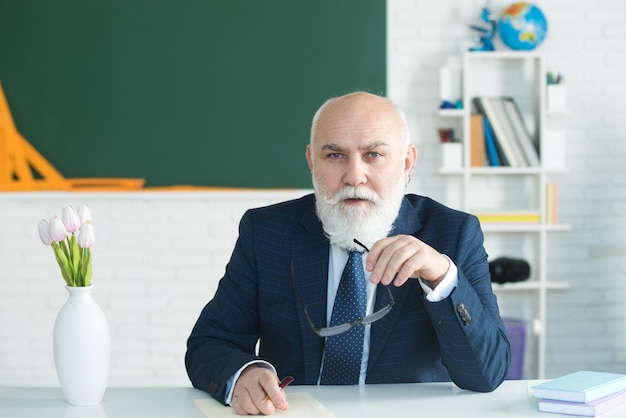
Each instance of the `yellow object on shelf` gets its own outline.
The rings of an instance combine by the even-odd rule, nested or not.
[[[540,213],[536,212],[495,212],[493,213],[475,213],[475,216],[477,216],[481,223],[539,223],[541,219]]]

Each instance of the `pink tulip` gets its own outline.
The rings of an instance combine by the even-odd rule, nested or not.
[[[72,233],[78,230],[81,226],[81,222],[76,212],[72,206],[67,206],[62,209],[62,220],[68,233]]]
[[[50,238],[51,236],[53,242],[59,242],[63,241],[66,237],[68,233],[65,226],[59,217],[55,215],[50,221],[49,226],[50,224],[49,232]]]
[[[90,222],[86,222],[80,229],[78,233],[77,238],[78,245],[82,248],[91,248],[94,243],[95,243],[95,239],[94,230]]]
[[[91,222],[91,214],[89,209],[87,205],[85,204],[81,204],[77,207],[76,211],[81,223],[82,226],[86,223]]]
[[[51,237],[49,232],[50,226],[48,222],[44,219],[43,219],[38,223],[38,228],[39,236],[42,242],[46,245],[50,245],[53,241],[52,237]]]

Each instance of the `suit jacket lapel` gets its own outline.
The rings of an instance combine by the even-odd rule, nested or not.
[[[303,216],[301,222],[305,229],[303,233],[294,237],[292,245],[292,257],[296,282],[302,296],[304,304],[314,325],[319,328],[326,325],[329,243],[323,232],[319,221],[313,210]],[[324,346],[324,340],[313,332],[296,295],[298,318],[300,329],[300,336],[302,340],[306,384],[316,384],[319,374]]]

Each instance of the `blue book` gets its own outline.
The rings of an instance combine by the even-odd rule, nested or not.
[[[585,403],[559,401],[544,399],[539,400],[538,405],[539,412],[547,412],[571,415],[595,417],[600,415],[619,406],[626,405],[626,390]]]
[[[602,372],[586,371],[578,371],[533,386],[533,396],[540,398],[571,402],[586,403],[615,393],[621,391],[626,390],[626,375]]]
[[[483,125],[485,138],[485,142],[489,164],[492,166],[501,166],[495,142],[489,122],[487,118],[483,116]]]

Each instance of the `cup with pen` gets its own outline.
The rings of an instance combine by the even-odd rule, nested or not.
[[[463,152],[462,143],[457,140],[454,135],[454,129],[450,128],[439,128],[439,136],[442,146],[441,163],[441,167],[445,169],[458,169],[462,167],[463,161]]]
[[[560,74],[556,74],[552,72],[547,72],[547,109],[551,111],[564,111],[566,108],[566,89],[563,80],[563,76]]]

